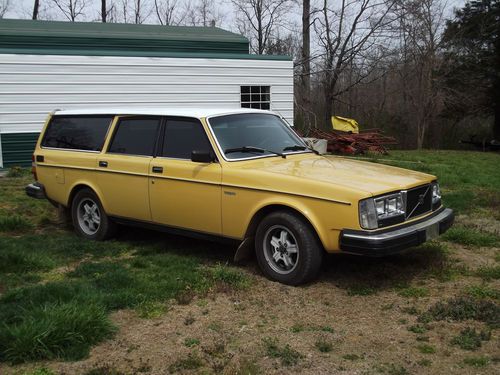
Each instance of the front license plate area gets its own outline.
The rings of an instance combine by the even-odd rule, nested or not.
[[[438,237],[439,235],[439,223],[436,223],[426,228],[425,233],[426,231],[426,240],[430,240]]]

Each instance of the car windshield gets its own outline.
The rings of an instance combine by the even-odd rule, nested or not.
[[[269,156],[281,156],[292,153],[303,152],[310,152],[301,139],[276,115],[263,113],[247,113],[243,114],[237,114],[214,117],[209,119],[209,124],[213,132],[222,151],[228,160],[233,160],[256,157]]]

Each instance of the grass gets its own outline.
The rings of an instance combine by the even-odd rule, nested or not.
[[[82,305],[76,302],[55,304],[42,304],[38,307],[34,307],[24,313],[22,317],[8,317],[16,323],[4,326],[0,331],[0,348],[1,358],[15,364],[30,360],[51,359],[59,358],[67,360],[78,360],[86,357],[92,345],[112,336],[116,329],[111,323],[106,312],[103,307],[96,304],[90,305]]]
[[[441,301],[430,307],[428,311],[420,316],[419,319],[422,323],[429,320],[442,320],[449,319],[457,321],[469,320],[470,319],[484,322],[494,329],[500,327],[500,306],[491,300],[485,299],[478,299],[467,296],[462,296],[458,297],[452,298],[444,302]]]
[[[22,217],[17,215],[12,215],[14,216],[0,217],[0,232],[19,232],[25,230],[30,229],[34,226],[28,220]]]
[[[377,291],[375,288],[364,285],[352,285],[347,291],[349,296],[367,296],[372,295],[377,293]]]
[[[490,233],[482,232],[469,228],[462,226],[456,225],[448,230],[443,236],[443,239],[460,244],[468,246],[488,247],[492,247],[499,246],[500,242],[500,236]]]
[[[500,266],[496,265],[498,266],[484,266],[479,268],[476,272],[476,276],[480,277],[484,280],[488,281],[492,280],[496,280],[500,279]]]
[[[228,265],[209,245],[146,233],[142,238],[126,233],[119,236],[120,240],[101,243],[84,241],[56,226],[55,210],[45,201],[26,198],[23,187],[31,181],[28,170],[11,171],[11,178],[0,178],[0,323],[0,361],[23,362],[34,360],[84,358],[93,345],[114,335],[116,330],[109,320],[109,314],[118,309],[134,309],[140,318],[151,319],[168,313],[172,303],[188,304],[198,295],[204,296],[211,290],[226,292],[244,291],[252,285],[252,276]],[[471,319],[487,323],[491,329],[499,326],[498,292],[491,281],[499,279],[499,263],[472,270],[453,260],[454,243],[462,244],[462,248],[499,246],[499,233],[461,222],[458,216],[458,222],[446,235],[447,242],[434,241],[423,245],[406,254],[378,260],[352,259],[339,259],[329,266],[337,284],[351,296],[365,296],[368,304],[372,295],[388,291],[410,299],[406,307],[390,304],[387,309],[396,314],[403,312],[418,316],[418,322],[407,329],[415,334],[419,350],[437,350],[439,354],[447,352],[429,344],[429,337],[425,336],[430,320],[459,321]],[[419,170],[438,175],[442,187],[444,204],[454,209],[458,214],[500,220],[500,176],[498,172],[498,155],[486,153],[391,151],[390,162],[379,158],[378,162]],[[419,298],[439,295],[440,289],[433,283],[419,283],[429,277],[444,283],[468,276],[483,278],[483,283],[463,287],[465,295],[440,302],[421,313],[425,304]],[[199,355],[196,350],[205,350],[196,338],[186,337],[183,345],[195,352],[176,361],[168,369],[174,372],[194,370],[211,363],[209,359]],[[283,366],[292,366],[299,363],[303,355],[288,345],[282,345],[276,340],[264,339],[264,351],[270,357],[279,359]],[[477,331],[446,336],[444,343],[456,342],[457,347],[473,347],[482,333]],[[332,327],[300,323],[291,328],[292,332],[333,332]],[[314,347],[321,352],[332,350],[332,344],[326,337],[314,341]],[[407,374],[408,370],[396,364],[386,364],[383,372],[391,374]],[[471,358],[469,366],[482,367],[495,359],[479,356]],[[222,335],[222,324],[210,316],[208,329]],[[345,354],[344,359],[354,361],[362,358],[354,354]],[[94,375],[112,372],[102,368],[95,369]],[[500,262],[500,252],[493,253],[496,262]],[[406,324],[415,318],[407,317]]]
[[[480,357],[468,357],[463,360],[463,363],[468,366],[477,368],[481,368],[485,367],[490,363],[490,359],[488,357],[482,356],[478,356]]]
[[[24,372],[23,375],[56,375],[53,371],[44,367],[27,372]]]
[[[482,341],[489,341],[491,337],[491,331],[476,331],[474,328],[468,327],[461,331],[459,335],[454,337],[451,341],[451,344],[459,347],[465,350],[475,350],[479,349],[482,345]]]
[[[436,351],[435,347],[428,344],[421,344],[417,346],[418,351],[423,354],[434,354]]]
[[[398,293],[400,296],[408,298],[420,298],[429,296],[429,292],[428,288],[422,287],[416,287],[410,286],[400,290]]]
[[[320,338],[315,342],[315,346],[320,352],[324,353],[331,352],[333,349],[333,345],[331,341],[324,338]]]
[[[443,201],[445,205],[454,209],[457,213],[462,214],[470,213],[479,208],[489,209],[493,217],[500,207],[500,176],[498,172],[498,155],[494,153],[483,153],[477,152],[422,150],[416,151],[401,151],[393,150],[388,158],[375,155],[369,157],[374,161],[403,168],[412,169],[438,176],[443,194]]]
[[[7,177],[14,178],[18,178],[28,176],[30,172],[29,171],[27,168],[23,168],[18,166],[14,166],[10,168],[7,173]]]
[[[413,325],[409,327],[408,326],[408,331],[418,334],[422,334],[426,332],[427,332],[428,328],[426,328],[426,326],[419,324],[415,324],[417,325]]]
[[[214,282],[218,283],[222,283],[230,286],[236,289],[245,289],[250,286],[251,282],[248,276],[247,276],[239,270],[230,267],[219,263],[216,265],[208,269],[209,276]]]
[[[200,340],[195,338],[186,338],[184,341],[184,345],[189,348],[200,344]]]
[[[484,283],[480,285],[472,285],[467,287],[465,291],[466,294],[475,298],[480,299],[486,299],[488,298],[497,300],[500,299],[500,290],[491,287]]]
[[[292,366],[296,365],[302,357],[304,356],[292,348],[287,344],[281,347],[276,339],[268,338],[263,339],[266,353],[269,357],[275,358],[279,358],[283,366]]]
[[[343,355],[342,358],[350,361],[356,361],[362,358],[362,357],[356,354],[345,354],[347,355]]]
[[[195,370],[203,366],[203,360],[195,353],[190,353],[187,357],[180,359],[176,361],[171,365],[170,365],[168,369],[170,373],[176,373],[180,372],[184,370]]]
[[[79,359],[86,356],[91,346],[113,335],[115,331],[108,319],[109,312],[119,309],[128,308],[136,309],[140,317],[147,318],[158,317],[166,311],[165,301],[186,293],[193,294],[204,293],[219,281],[240,288],[248,283],[247,278],[238,270],[225,266],[202,266],[198,257],[186,255],[181,256],[153,244],[138,246],[134,243],[118,242],[95,243],[81,240],[70,234],[63,233],[58,235],[29,235],[16,238],[0,236],[0,280],[6,279],[11,275],[47,275],[53,270],[70,262],[78,262],[73,270],[65,273],[55,280],[40,284],[20,279],[18,288],[6,291],[0,298],[0,319],[4,324],[0,326],[0,359],[14,363],[45,359]],[[105,260],[107,255],[114,255],[114,260]]]
[[[432,361],[428,359],[425,358],[420,360],[416,363],[419,365],[423,367],[430,367],[432,365]]]

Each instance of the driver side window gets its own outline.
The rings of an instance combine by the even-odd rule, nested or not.
[[[195,119],[167,119],[163,141],[161,156],[170,158],[191,160],[191,152],[195,150],[206,151],[211,151],[212,149],[201,123]]]

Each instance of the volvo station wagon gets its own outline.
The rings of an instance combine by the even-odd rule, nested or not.
[[[189,236],[229,241],[239,244],[236,257],[241,258],[253,252],[263,273],[269,278],[291,285],[298,285],[316,278],[326,253],[346,253],[367,256],[379,256],[396,253],[420,244],[445,232],[453,223],[453,211],[442,206],[440,189],[435,176],[408,170],[335,156],[322,156],[311,150],[287,123],[279,115],[269,111],[246,109],[125,109],[74,110],[56,111],[50,114],[40,135],[33,157],[33,170],[36,181],[25,188],[27,194],[36,198],[45,198],[70,213],[76,233],[89,240],[103,240],[113,237],[117,224],[138,225]]]

